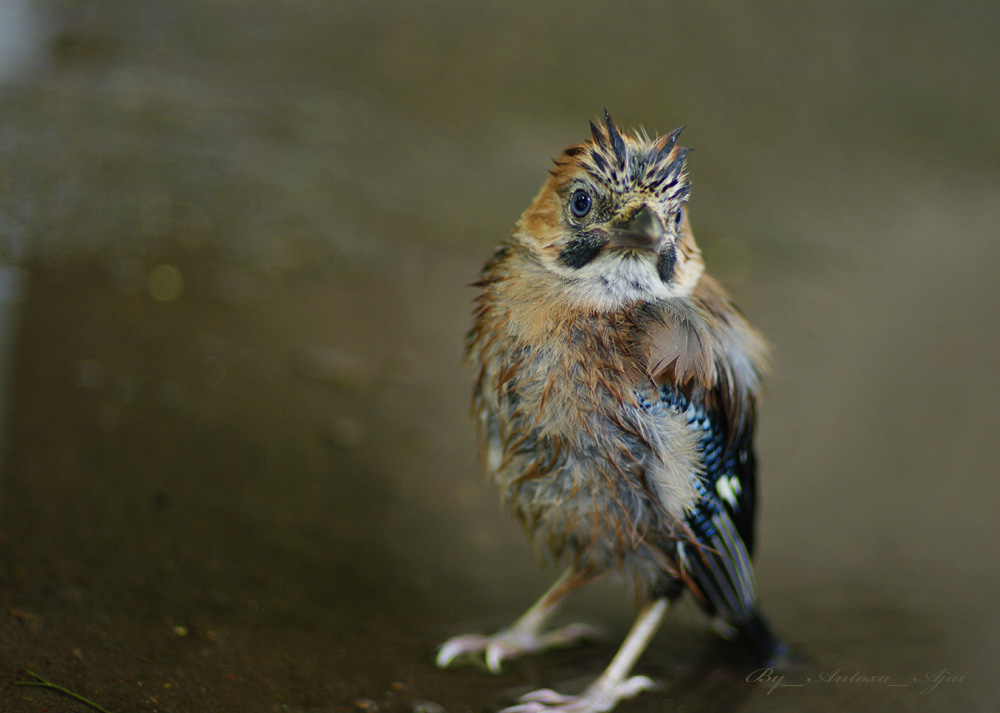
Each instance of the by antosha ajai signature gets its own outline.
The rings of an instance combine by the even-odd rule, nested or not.
[[[781,688],[794,688],[819,684],[845,684],[892,687],[904,689],[912,689],[920,695],[927,695],[950,685],[963,683],[969,673],[954,671],[946,667],[937,670],[906,677],[873,673],[857,670],[853,671],[840,668],[829,671],[824,671],[809,675],[803,678],[793,679],[771,668],[756,669],[745,679],[749,683],[767,686],[767,696]]]

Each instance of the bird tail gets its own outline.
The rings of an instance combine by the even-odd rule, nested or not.
[[[746,643],[753,654],[765,666],[771,668],[783,668],[789,661],[790,651],[787,645],[776,636],[768,623],[759,610],[754,610],[750,617],[741,622],[736,628],[737,636]]]

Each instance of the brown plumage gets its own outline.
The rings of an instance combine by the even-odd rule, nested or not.
[[[623,572],[649,602],[636,624],[649,627],[654,613],[688,586],[707,610],[747,635],[767,658],[779,647],[759,615],[749,562],[754,502],[752,434],[766,346],[718,283],[707,274],[683,207],[690,190],[686,172],[686,150],[676,145],[679,130],[660,138],[626,134],[606,115],[603,128],[592,125],[592,139],[566,149],[508,241],[488,260],[476,285],[480,289],[467,347],[475,372],[473,404],[483,464],[545,558],[568,561],[568,575],[516,625],[492,637],[454,639],[443,646],[438,663],[445,666],[458,654],[483,650],[497,667],[503,657],[538,648],[511,642],[541,639],[538,611],[548,612],[573,586],[611,569]],[[629,678],[613,664],[586,694],[566,709],[589,711],[642,689],[640,677]],[[642,634],[630,635],[619,656],[634,659]],[[534,711],[553,704],[539,699],[523,704]]]

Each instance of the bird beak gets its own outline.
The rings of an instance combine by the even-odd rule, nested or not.
[[[644,206],[622,225],[611,230],[611,238],[609,245],[622,248],[650,250],[654,251],[658,249],[666,233],[663,224],[658,216],[648,205]]]

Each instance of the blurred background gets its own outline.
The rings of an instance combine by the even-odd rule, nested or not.
[[[552,156],[588,135],[587,122],[607,108],[620,123],[662,133],[684,124],[693,188],[690,215],[709,265],[775,347],[759,433],[762,503],[757,571],[762,600],[776,627],[807,657],[779,686],[746,680],[753,667],[713,636],[690,601],[678,607],[637,667],[664,687],[621,706],[622,711],[995,711],[1000,697],[998,461],[1000,202],[1000,5],[994,2],[548,3],[0,0],[0,706],[6,711],[89,710],[57,692],[15,685],[36,673],[115,711],[492,711],[537,686],[577,689],[602,670],[633,618],[634,596],[617,582],[603,582],[571,600],[563,618],[600,624],[608,638],[577,650],[511,662],[498,677],[471,666],[438,672],[432,664],[435,646],[453,634],[497,629],[514,619],[551,581],[477,469],[461,352],[477,270],[542,184]]]

